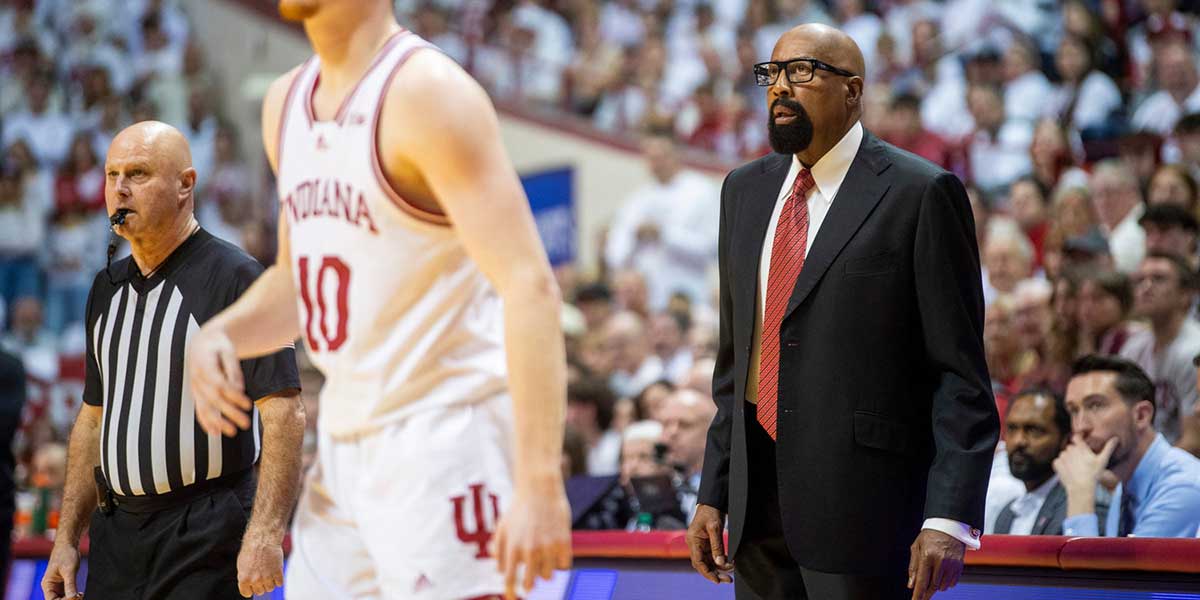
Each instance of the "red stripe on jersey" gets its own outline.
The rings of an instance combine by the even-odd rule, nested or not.
[[[280,116],[277,131],[276,166],[277,174],[281,167],[282,161],[286,126],[291,106],[294,100],[295,95],[303,79],[307,76],[307,72],[314,57],[311,57],[303,63],[290,84]]]
[[[346,112],[362,83],[388,54],[392,51],[398,42],[410,32],[402,27],[391,36],[377,52],[373,60],[357,81],[354,86],[343,98],[333,119],[340,125],[343,124]],[[310,120],[310,124],[317,121],[314,105],[314,96],[320,80],[319,70],[310,89],[306,105],[306,109]]]
[[[399,58],[386,79],[379,98],[377,102],[372,124],[373,140],[371,145],[372,163],[379,184],[394,204],[404,212],[416,219],[432,224],[445,226],[451,223],[445,214],[432,212],[421,208],[407,201],[396,191],[388,180],[383,170],[379,154],[379,142],[378,129],[383,106],[389,89],[393,80],[400,68],[415,51],[424,48],[436,49],[432,45],[422,44],[410,48]]]

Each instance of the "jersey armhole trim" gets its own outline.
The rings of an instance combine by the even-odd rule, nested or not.
[[[415,51],[422,49],[437,49],[433,46],[428,44],[418,44],[404,50],[403,54],[399,57],[386,78],[376,107],[372,123],[371,163],[379,185],[394,205],[410,216],[421,221],[435,225],[450,226],[450,220],[445,214],[432,212],[421,208],[405,200],[393,187],[384,173],[379,153],[379,137],[378,133],[382,111],[386,96],[393,80],[400,68]]]
[[[282,169],[283,161],[283,152],[285,136],[290,110],[301,82],[307,75],[313,57],[309,57],[301,66],[290,85],[280,114],[280,118],[277,130],[277,144],[275,161],[276,165],[276,175],[278,178],[279,173]]]

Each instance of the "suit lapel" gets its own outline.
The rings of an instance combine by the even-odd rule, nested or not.
[[[819,230],[796,283],[784,316],[784,320],[803,302],[847,243],[872,211],[889,187],[889,181],[880,175],[890,166],[885,147],[880,141],[868,132],[864,131],[864,137],[859,150]]]
[[[737,254],[731,262],[735,269],[733,278],[736,282],[736,290],[745,306],[755,306],[755,295],[758,286],[759,270],[765,237],[775,205],[791,163],[792,157],[772,153],[763,161],[761,175],[752,179],[749,187],[738,199],[737,207],[736,230],[733,234]]]
[[[1032,535],[1061,535],[1062,521],[1065,516],[1066,493],[1061,484],[1057,484],[1051,490],[1038,513],[1034,526],[1031,532]]]
[[[1010,501],[1001,511],[997,517],[994,528],[995,533],[1000,534],[1007,534],[1011,533],[1011,529],[1015,516],[1011,508],[1014,501]]]

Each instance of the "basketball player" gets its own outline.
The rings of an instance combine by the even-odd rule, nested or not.
[[[251,424],[236,360],[266,353],[303,333],[309,354],[327,378],[320,398],[318,457],[306,480],[292,531],[292,551],[285,584],[289,598],[514,598],[520,568],[522,590],[570,564],[569,514],[560,468],[565,392],[564,344],[559,324],[560,297],[520,184],[500,142],[497,117],[483,89],[453,61],[395,22],[391,0],[283,0],[278,7],[286,19],[301,20],[316,55],[275,82],[265,96],[262,139],[277,175],[281,207],[278,260],[234,305],[207,323],[193,342],[190,374],[198,418],[206,430],[232,435]]]

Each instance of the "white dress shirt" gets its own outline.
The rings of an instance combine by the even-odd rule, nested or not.
[[[1145,255],[1145,233],[1141,226],[1138,222],[1143,215],[1145,210],[1144,204],[1138,202],[1109,233],[1109,240],[1110,252],[1117,270],[1127,274],[1136,270]]]
[[[808,235],[805,252],[807,256],[835,198],[847,175],[864,137],[864,130],[861,123],[856,123],[839,142],[817,161],[810,170],[816,185],[809,192],[806,198],[809,216]],[[764,240],[759,269],[759,281],[756,305],[754,331],[746,390],[746,400],[752,403],[757,402],[761,334],[773,242],[779,218],[796,178],[803,167],[798,158],[794,157],[777,199]],[[944,518],[931,518],[924,520],[923,529],[937,530],[952,536],[961,541],[970,549],[979,549],[979,531],[964,523]]]
[[[1196,87],[1184,101],[1181,106],[1167,90],[1159,90],[1145,99],[1138,107],[1133,116],[1132,121],[1135,129],[1152,131],[1164,135],[1170,135],[1175,125],[1184,114],[1200,110],[1200,86]]]
[[[1042,508],[1050,492],[1059,481],[1058,476],[1055,475],[1034,490],[1024,494],[1013,502],[1011,506],[1014,517],[1009,534],[1014,535],[1031,535],[1038,515]]]

